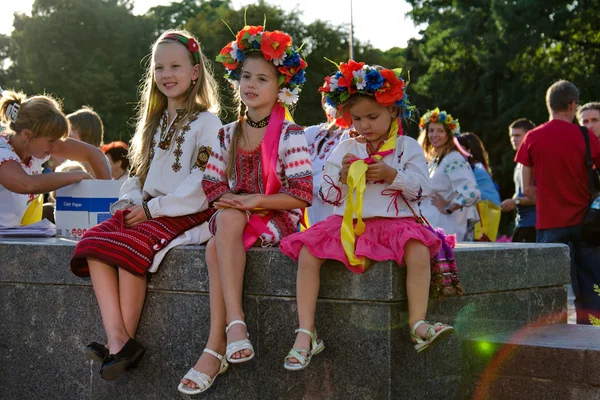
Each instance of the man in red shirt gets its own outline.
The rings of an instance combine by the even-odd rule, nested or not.
[[[572,122],[576,114],[579,97],[579,92],[575,85],[567,81],[558,81],[549,88],[546,94],[546,103],[550,116],[550,121],[528,132],[516,155],[515,161],[523,164],[522,181],[525,194],[530,197],[537,198],[537,218],[536,223],[537,243],[564,243],[569,245],[572,265],[571,272],[571,279],[576,298],[575,302],[578,323],[590,324],[590,314],[600,318],[600,297],[594,291],[593,284],[600,284],[600,247],[589,245],[581,235],[581,225],[585,213],[589,205],[590,195],[585,157],[586,152],[585,141],[579,126]],[[600,167],[600,143],[597,137],[590,133],[589,135],[592,158],[596,166]],[[533,173],[535,169],[535,187],[533,183]]]

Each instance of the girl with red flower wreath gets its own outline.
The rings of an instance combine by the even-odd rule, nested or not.
[[[218,135],[220,145],[212,150],[203,182],[203,187],[209,201],[219,209],[209,223],[214,237],[207,243],[206,258],[209,273],[211,329],[206,347],[197,362],[182,379],[178,390],[189,395],[198,394],[208,389],[218,375],[225,372],[230,364],[249,362],[255,355],[253,345],[249,338],[242,306],[242,294],[247,251],[251,246],[276,247],[282,238],[297,231],[302,217],[302,209],[312,203],[312,168],[305,135],[301,127],[286,119],[287,107],[296,101],[304,78],[306,63],[292,47],[292,39],[285,33],[278,31],[266,31],[260,26],[247,26],[236,35],[236,39],[224,47],[217,58],[227,69],[226,77],[234,84],[240,103],[238,120],[223,127]]]
[[[89,230],[77,244],[71,263],[71,270],[78,276],[90,276],[101,314],[107,337],[107,346],[94,342],[87,346],[87,356],[102,364],[99,375],[106,380],[114,380],[123,372],[139,362],[145,350],[135,338],[145,299],[148,272],[155,272],[168,250],[179,245],[205,242],[211,237],[207,222],[213,213],[202,187],[202,180],[211,149],[217,146],[217,134],[222,125],[215,112],[219,112],[218,89],[196,39],[186,31],[166,31],[154,43],[141,95],[136,129],[129,155],[131,166],[130,178],[122,185],[119,201],[110,207],[113,217]]]
[[[340,123],[353,124],[356,135],[340,143],[325,163],[319,194],[323,200],[334,206],[333,215],[303,231],[283,238],[280,247],[281,252],[298,261],[297,298],[299,321],[295,343],[285,359],[284,367],[289,370],[302,370],[308,366],[313,356],[321,352],[325,347],[315,328],[315,316],[320,283],[320,269],[327,259],[339,260],[353,273],[363,273],[373,261],[395,260],[397,264],[407,268],[407,288],[410,335],[417,353],[427,349],[439,339],[452,333],[453,327],[441,323],[431,324],[424,320],[427,309],[431,278],[430,260],[437,254],[442,244],[439,236],[431,229],[422,225],[415,217],[419,202],[431,192],[431,184],[423,151],[415,140],[402,134],[401,119],[409,116],[411,109],[406,99],[404,82],[399,76],[401,70],[390,70],[351,61],[340,65],[337,73],[326,78],[322,88],[327,104],[336,109]]]

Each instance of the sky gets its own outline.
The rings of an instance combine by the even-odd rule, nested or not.
[[[291,11],[295,9],[302,11],[301,21],[308,24],[317,19],[326,20],[333,25],[350,24],[350,3],[352,3],[354,26],[354,37],[362,42],[370,42],[374,47],[385,51],[393,47],[405,47],[409,38],[418,37],[418,29],[406,15],[411,7],[403,0],[379,0],[380,6],[374,7],[373,0],[267,0],[267,3],[276,4],[285,11]],[[0,14],[0,34],[10,34],[12,30],[13,16],[14,12],[30,13],[34,0],[14,0],[12,1],[3,1],[2,10]],[[173,0],[135,0],[133,12],[137,14],[143,14],[150,8],[157,5],[169,5]],[[232,5],[237,9],[256,2],[255,0],[233,0]],[[381,4],[385,1],[385,7]]]

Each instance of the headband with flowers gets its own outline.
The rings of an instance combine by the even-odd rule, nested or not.
[[[261,26],[246,26],[236,34],[236,40],[227,44],[216,58],[217,62],[222,62],[227,71],[224,77],[237,87],[241,74],[241,66],[249,52],[261,52],[266,60],[273,63],[279,72],[279,82],[280,92],[278,96],[279,101],[288,106],[297,102],[301,88],[306,79],[304,70],[307,66],[306,62],[292,46],[292,40],[290,36],[280,31],[267,31]]]
[[[433,110],[429,110],[421,117],[419,125],[420,129],[425,129],[425,125],[428,123],[439,123],[443,124],[446,129],[451,132],[452,135],[456,136],[460,134],[460,125],[458,119],[454,119],[450,114],[445,111],[440,111],[438,107]]]
[[[183,35],[175,33],[171,33],[164,36],[163,39],[168,39],[175,40],[183,44],[193,55],[195,59],[198,64],[200,63],[200,59],[199,46],[197,41],[192,37],[187,37]]]
[[[325,78],[325,84],[318,90],[324,93],[326,104],[336,109],[338,118],[335,123],[341,127],[348,127],[352,125],[352,121],[348,112],[342,113],[342,105],[355,93],[372,96],[382,106],[398,106],[400,111],[399,116],[403,118],[409,118],[414,107],[410,105],[405,90],[407,83],[400,77],[401,69],[389,70],[367,65],[362,62],[358,63],[350,59],[348,63],[335,64],[340,69],[336,73]]]

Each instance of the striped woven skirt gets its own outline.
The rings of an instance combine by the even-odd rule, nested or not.
[[[83,277],[89,276],[88,258],[97,259],[109,265],[122,268],[136,275],[144,275],[152,265],[155,255],[179,235],[205,222],[209,221],[215,210],[211,208],[199,213],[176,217],[160,217],[140,223],[132,227],[126,227],[124,223],[124,217],[129,211],[117,211],[112,218],[99,224],[87,231],[77,245],[70,262],[71,270],[75,275]]]

